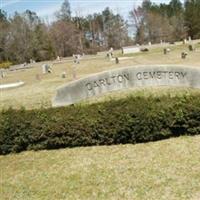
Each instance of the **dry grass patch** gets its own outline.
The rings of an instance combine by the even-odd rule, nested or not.
[[[0,165],[1,175],[0,184],[1,188],[0,193],[0,199],[8,199],[12,200],[23,199],[29,200],[82,199],[114,199],[128,199],[133,200],[150,199],[154,200],[161,199],[165,200],[168,199],[179,200],[198,199],[200,188],[200,155],[199,157],[200,149],[200,136],[193,137],[182,137],[151,143],[131,145],[107,146],[67,149],[52,151],[30,152],[26,152],[16,155],[0,156]]]

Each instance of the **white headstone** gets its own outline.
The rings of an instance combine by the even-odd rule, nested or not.
[[[130,46],[126,47],[122,47],[122,53],[125,54],[137,53],[140,52],[140,48],[137,46]]]
[[[0,78],[2,78],[2,79],[6,77],[6,71],[2,69],[0,69]]]
[[[184,39],[183,42],[183,44],[186,44],[187,43],[187,39]]]
[[[47,64],[43,64],[42,67],[42,73],[44,74],[48,73],[52,73],[52,71],[51,67]]]
[[[58,55],[56,59],[57,61],[61,61],[61,59]]]

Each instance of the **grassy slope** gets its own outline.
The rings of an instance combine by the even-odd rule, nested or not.
[[[0,169],[1,173],[0,186],[0,199],[4,200],[7,199],[15,200],[19,199],[30,200],[37,200],[86,199],[96,200],[97,199],[124,199],[136,200],[147,199],[174,199],[200,199],[200,145],[200,136],[194,137],[181,137],[152,143],[132,145],[125,145],[66,149],[54,151],[26,152],[16,155],[0,156]]]

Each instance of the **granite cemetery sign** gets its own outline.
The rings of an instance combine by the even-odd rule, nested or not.
[[[180,66],[168,66],[141,66],[122,68],[117,69],[96,74],[70,83],[64,86],[57,89],[57,93],[53,101],[53,106],[60,106],[69,105],[80,101],[87,98],[95,96],[112,91],[120,90],[125,89],[137,87],[158,86],[170,86],[185,87],[200,88],[200,68],[196,67]]]

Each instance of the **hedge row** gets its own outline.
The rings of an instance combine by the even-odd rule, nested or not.
[[[55,108],[36,110],[17,110],[9,109],[0,113],[0,154],[5,154],[27,150],[55,149],[59,148],[70,147],[98,145],[108,145],[115,144],[136,143],[145,142],[158,140],[181,135],[194,135],[200,133],[200,95],[196,96],[174,97],[167,96],[155,98],[151,97],[130,97],[125,99],[108,101],[106,102],[82,106],[79,105],[60,108]]]

